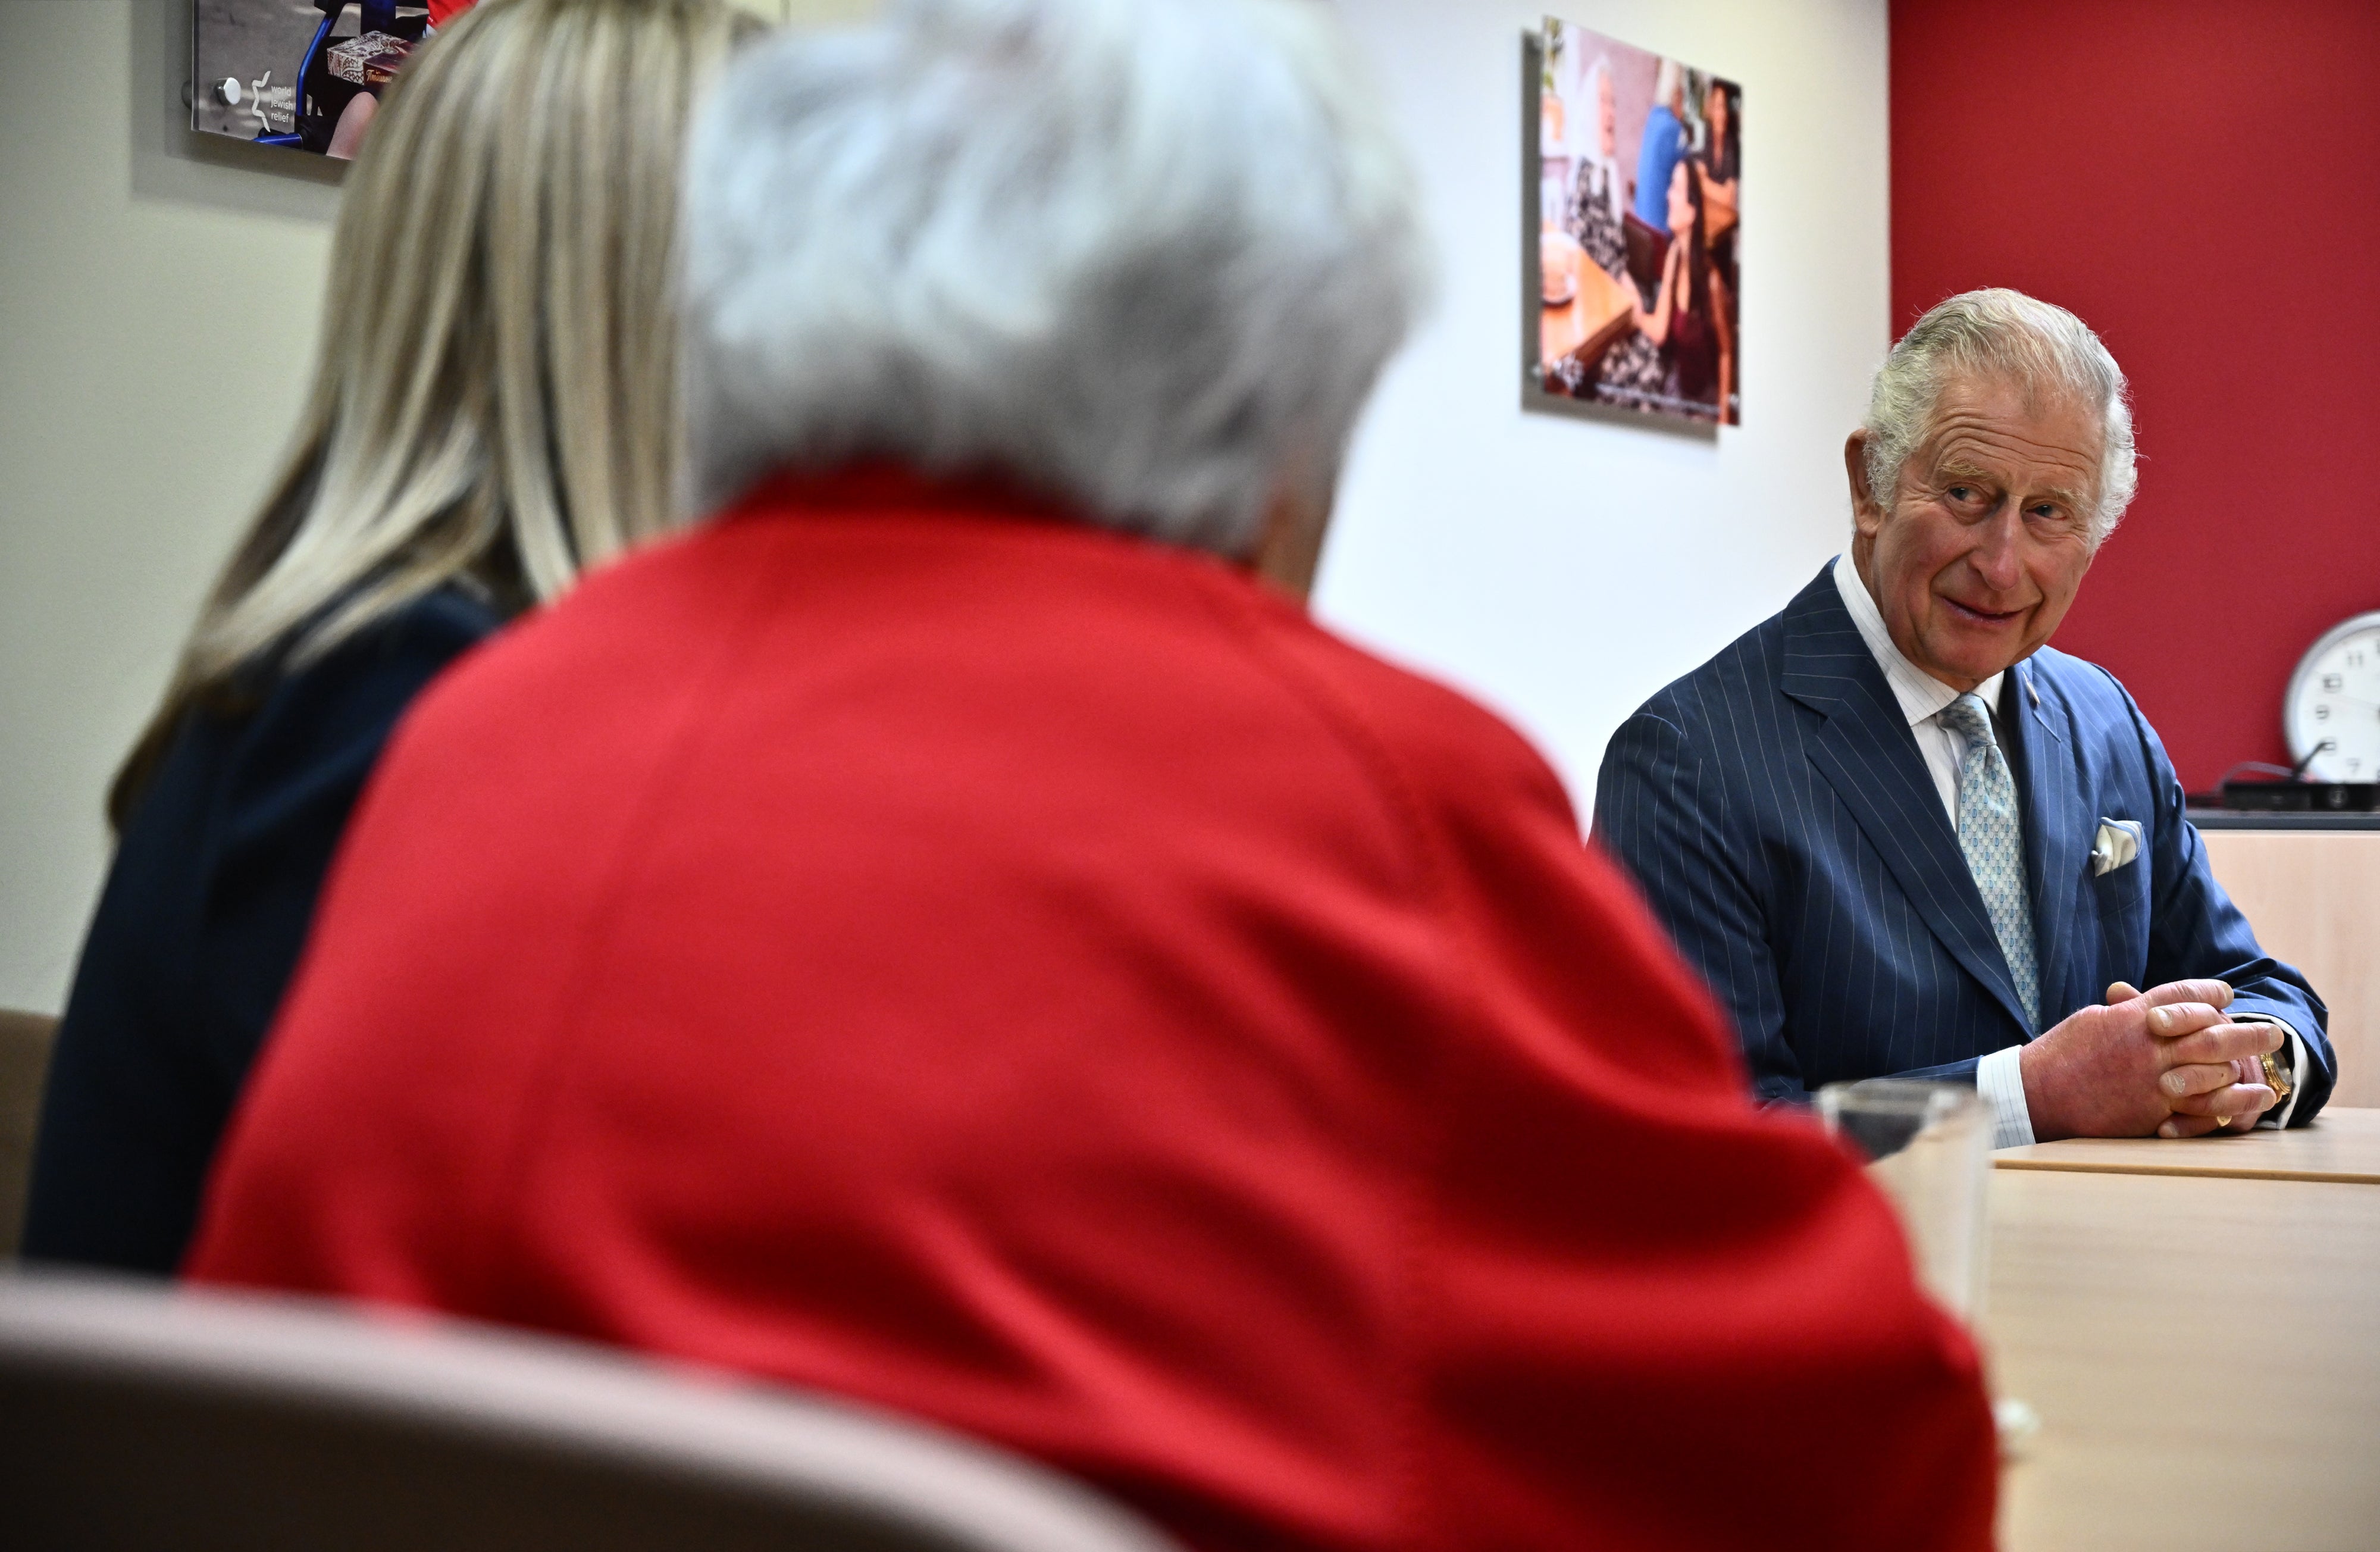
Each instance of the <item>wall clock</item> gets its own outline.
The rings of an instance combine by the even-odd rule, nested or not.
[[[2308,775],[2320,781],[2359,782],[2380,781],[2380,611],[2354,616],[2324,634],[2306,653],[2293,673],[2283,706],[2284,727],[2293,760],[2305,761]]]

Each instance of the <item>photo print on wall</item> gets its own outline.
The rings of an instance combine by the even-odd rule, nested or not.
[[[1536,403],[1582,402],[1707,423],[1741,424],[1739,277],[1742,93],[1735,83],[1548,16],[1535,43],[1537,109],[1534,142],[1526,151],[1536,200],[1535,270],[1537,326],[1525,333],[1527,398]]]
[[[469,6],[473,0],[438,0],[414,5],[359,3],[355,0],[195,0],[192,11],[191,129],[351,160],[378,108],[379,98],[415,47]]]

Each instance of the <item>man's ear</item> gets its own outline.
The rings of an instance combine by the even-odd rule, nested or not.
[[[1860,533],[1872,536],[1882,522],[1883,505],[1871,489],[1864,455],[1868,440],[1868,432],[1864,428],[1851,433],[1845,443],[1844,455],[1855,527]]]

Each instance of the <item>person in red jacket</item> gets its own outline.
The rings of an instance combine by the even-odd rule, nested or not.
[[[1626,885],[1589,849],[1548,766],[1493,716],[1318,629],[1302,606],[1349,428],[1425,289],[1420,215],[1405,167],[1323,8],[1303,0],[936,0],[850,32],[779,39],[730,76],[696,135],[685,228],[689,458],[717,518],[603,572],[464,661],[416,703],[373,781],[212,1187],[188,1274],[211,1281],[341,1293],[613,1341],[862,1399],[1020,1449],[1123,1498],[1199,1549],[1980,1548],[1989,1545],[1996,1483],[1991,1419],[1968,1340],[1918,1291],[1888,1206],[1814,1125],[1753,1110],[1728,1030]]]

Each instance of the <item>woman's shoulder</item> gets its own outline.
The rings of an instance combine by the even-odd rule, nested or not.
[[[90,954],[152,942],[162,932],[187,942],[196,928],[187,914],[208,908],[229,885],[245,899],[288,886],[309,903],[355,800],[392,732],[425,686],[503,624],[493,607],[460,588],[443,588],[407,602],[318,657],[258,662],[231,683],[185,707],[128,814]]]
[[[274,664],[216,709],[215,716],[241,725],[229,754],[238,768],[236,785],[255,794],[323,780],[359,780],[395,724],[420,692],[457,660],[497,632],[505,622],[492,604],[459,585],[447,585],[402,604],[318,654],[301,654]]]
[[[372,696],[380,686],[418,685],[502,628],[504,619],[491,600],[465,584],[449,582],[395,606],[322,649],[308,649],[305,632],[296,633],[287,648],[250,665],[235,697],[268,710],[274,702],[304,704],[325,697]]]
[[[284,682],[366,680],[385,673],[404,674],[442,666],[502,629],[506,618],[482,591],[460,582],[449,582],[396,606],[321,652],[275,664],[275,677]]]

